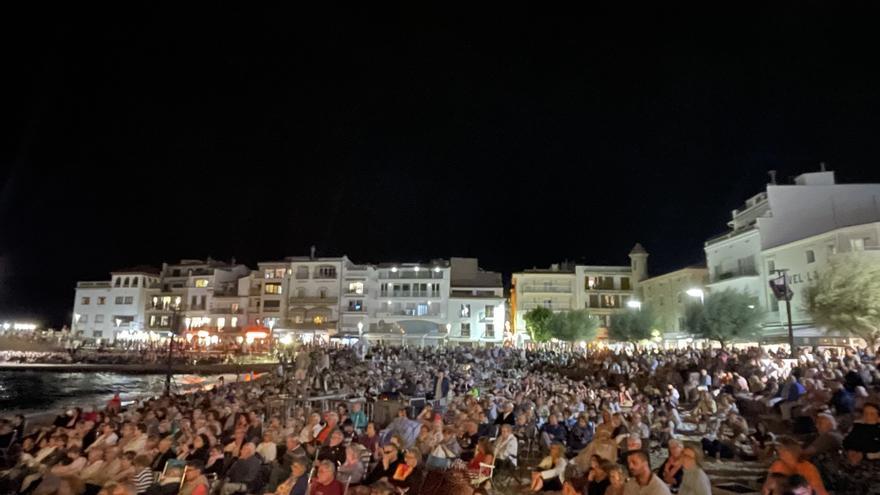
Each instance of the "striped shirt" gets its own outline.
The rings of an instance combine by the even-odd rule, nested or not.
[[[145,467],[139,472],[133,475],[132,476],[132,484],[134,485],[136,493],[140,495],[146,492],[149,487],[153,484],[154,480],[153,472],[149,467]]]

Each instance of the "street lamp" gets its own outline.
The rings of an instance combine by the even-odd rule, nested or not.
[[[364,324],[363,325],[363,321],[358,321],[357,325],[358,333],[359,337],[362,337]]]
[[[78,322],[81,318],[82,315],[78,313],[73,313],[73,322],[74,320],[73,328],[71,329],[73,334],[75,334],[76,328],[78,324]],[[7,329],[9,328],[8,323],[3,325],[6,330]]]
[[[631,300],[627,301],[627,306],[632,309],[635,309],[639,311],[641,310],[642,304],[640,301],[636,300]]]
[[[691,297],[698,298],[699,298],[702,305],[704,302],[704,291],[701,289],[697,288],[687,289],[686,294]]]

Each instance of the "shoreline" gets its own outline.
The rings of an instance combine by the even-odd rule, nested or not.
[[[0,371],[21,372],[34,371],[63,373],[110,372],[124,374],[165,374],[169,368],[164,364],[77,364],[13,363],[0,363]],[[198,365],[176,364],[171,366],[172,374],[196,374],[201,375],[224,374],[240,374],[249,372],[262,373],[276,371],[279,365],[278,361],[269,363],[215,364]]]

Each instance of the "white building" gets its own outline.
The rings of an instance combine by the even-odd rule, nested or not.
[[[600,320],[600,338],[605,337],[610,316],[625,309],[629,301],[634,298],[640,282],[647,277],[647,262],[648,254],[638,242],[629,254],[630,265],[611,266],[562,264],[553,265],[548,269],[533,269],[513,274],[511,293],[511,317],[514,331],[518,334],[525,333],[524,314],[537,307],[545,307],[556,312],[577,309],[586,309]]]
[[[163,264],[160,282],[157,287],[148,291],[149,298],[146,305],[146,331],[169,332],[176,323],[178,331],[192,331],[236,333],[247,319],[242,306],[246,301],[239,292],[239,280],[248,277],[251,271],[244,265],[209,259],[204,261],[186,259],[176,264]],[[214,302],[214,293],[219,290],[218,301]]]
[[[504,339],[505,322],[506,318],[502,279],[500,273],[484,271],[480,269],[476,258],[454,258],[450,259],[451,275],[449,302],[449,340],[460,343],[500,344]]]
[[[524,316],[528,311],[540,307],[544,307],[553,311],[566,311],[578,308],[575,285],[575,266],[567,262],[560,264],[554,264],[546,269],[531,268],[511,275],[511,323],[514,334],[523,336],[526,332]]]
[[[789,282],[794,294],[792,302],[792,318],[797,344],[812,345],[830,341],[821,330],[814,327],[805,309],[802,290],[820,274],[831,258],[841,253],[859,252],[866,256],[875,256],[878,249],[878,223],[880,219],[880,184],[837,184],[832,171],[800,174],[790,185],[768,184],[766,191],[750,198],[742,209],[734,210],[729,232],[706,242],[705,249],[710,275],[709,290],[737,289],[754,295],[761,310],[766,311],[765,342],[785,342],[787,337],[787,320],[784,303],[778,304],[769,287],[769,282],[778,276],[774,270],[788,270]]]
[[[693,289],[705,290],[705,285],[708,280],[708,269],[701,267],[688,267],[643,280],[640,284],[641,303],[651,307],[657,318],[656,324],[657,330],[664,334],[667,339],[686,337],[683,326],[685,310],[688,304],[694,302],[693,298],[687,292]]]
[[[343,268],[348,262],[347,257],[291,257],[284,259],[289,265],[290,273],[284,302],[286,306],[286,316],[280,324],[282,333],[312,334],[327,337],[337,334],[339,329]],[[271,290],[280,290],[285,286],[281,284]],[[267,315],[268,308],[264,304],[263,313]]]
[[[117,334],[144,330],[146,323],[145,312],[148,290],[158,287],[160,278],[157,271],[146,267],[112,272],[110,281],[83,281],[77,283],[71,327],[74,333],[89,339],[103,339],[111,342],[117,338]]]

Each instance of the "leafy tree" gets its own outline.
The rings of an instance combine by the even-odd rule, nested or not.
[[[548,322],[553,316],[553,312],[545,307],[537,307],[527,312],[523,317],[525,322],[527,332],[533,342],[548,342],[552,336],[548,327]]]
[[[585,310],[572,310],[553,314],[548,323],[548,326],[551,336],[559,340],[567,342],[572,342],[593,340],[596,335],[598,326],[598,319]]]
[[[850,332],[866,340],[872,353],[880,340],[880,261],[868,259],[863,256],[850,255],[832,259],[827,269],[822,272],[815,284],[807,288],[804,294],[806,308],[815,323],[833,331]]]
[[[610,319],[609,326],[609,337],[614,340],[634,343],[651,338],[652,329],[656,323],[656,316],[650,306],[643,305],[640,310],[630,310],[613,314]]]
[[[763,317],[762,313],[755,309],[756,303],[755,299],[746,293],[730,289],[717,292],[710,292],[704,299],[703,303],[695,302],[688,305],[685,312],[684,326],[687,331],[697,337],[718,341],[724,349],[730,343],[737,340],[749,340],[760,336],[761,332],[760,323]]]

